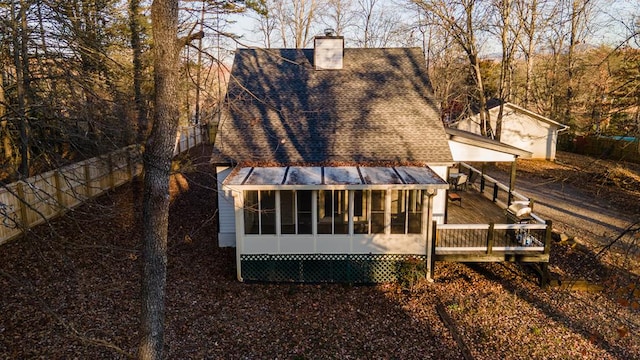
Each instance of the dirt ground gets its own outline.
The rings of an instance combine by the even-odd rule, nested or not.
[[[170,227],[166,325],[166,359],[460,359],[464,357],[480,359],[640,359],[640,291],[632,260],[637,260],[637,248],[628,248],[626,261],[621,251],[638,239],[632,235],[621,238],[614,257],[602,249],[638,216],[638,170],[622,169],[633,181],[620,177],[592,178],[589,185],[572,174],[587,172],[563,155],[557,164],[526,162],[519,164],[518,190],[537,199],[535,211],[553,220],[557,227],[577,240],[553,244],[550,268],[563,279],[563,286],[540,289],[532,269],[514,264],[484,264],[472,265],[436,263],[435,283],[420,283],[409,289],[392,284],[357,286],[338,284],[246,284],[235,281],[234,249],[221,249],[216,246],[215,198],[213,170],[207,163],[209,147],[192,149],[189,160],[182,159],[184,173],[173,178]],[[137,181],[70,212],[64,217],[32,230],[25,238],[0,246],[0,359],[64,358],[109,359],[134,357],[138,341],[139,291],[141,232],[140,220],[141,184]],[[605,288],[588,291],[568,290],[576,278]],[[600,162],[593,174],[605,168]],[[500,177],[500,168],[492,169]]]

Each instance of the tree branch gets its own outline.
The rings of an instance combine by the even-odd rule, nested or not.
[[[197,40],[204,38],[205,35],[203,31],[198,31],[198,32],[190,34],[184,37],[178,39],[178,43],[180,48],[189,45],[192,41]]]

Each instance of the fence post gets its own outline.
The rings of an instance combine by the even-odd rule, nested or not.
[[[177,136],[177,149],[176,154],[180,154],[181,152],[181,142],[182,132],[179,128]]]
[[[56,213],[57,214],[61,213],[64,208],[67,206],[63,204],[62,182],[60,178],[61,176],[59,169],[54,172],[54,180],[56,191],[56,197],[58,204],[58,209]]]
[[[18,195],[17,204],[18,202],[20,217],[20,223],[23,234],[26,234],[27,230],[29,227],[27,215],[27,200],[25,196],[24,187],[23,189],[24,183],[23,181],[18,181],[16,184],[16,191]]]
[[[483,174],[481,174],[480,187],[480,193],[483,193],[484,192],[485,184],[485,179]]]
[[[131,147],[127,147],[129,148],[124,148],[126,149],[127,163],[127,167],[128,179],[126,180],[131,181],[133,178],[133,169],[131,155]]]
[[[109,174],[109,183],[110,189],[108,190],[111,190],[115,188],[115,183],[116,183],[114,175],[114,169],[112,156],[113,152],[111,152],[107,154],[107,162]]]
[[[190,137],[191,129],[192,128],[188,127],[186,129],[186,147],[185,151],[188,151],[190,148],[190,143],[189,141]]]
[[[487,254],[492,254],[492,250],[494,243],[494,225],[495,225],[492,221],[490,224],[489,222],[489,227],[487,237]]]
[[[498,194],[499,188],[497,183],[494,183],[493,194],[493,202],[497,202],[496,201],[498,197]]]
[[[88,199],[92,197],[91,176],[89,165],[89,161],[93,159],[89,159],[84,161],[84,172],[85,178],[86,198]]]

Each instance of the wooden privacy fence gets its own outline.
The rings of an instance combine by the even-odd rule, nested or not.
[[[107,154],[82,161],[3,186],[0,190],[0,218],[2,222],[0,229],[0,245],[23,234],[27,230],[48,220],[58,216],[94,197],[130,181],[135,177],[141,174],[143,170],[142,151],[140,145],[131,145]],[[200,127],[186,127],[181,129],[176,139],[174,155],[181,153],[204,141],[205,130]]]
[[[592,156],[598,158],[603,158],[615,160],[621,160],[640,163],[640,138],[631,136],[625,137],[578,136],[574,138],[567,136],[562,136],[559,140],[559,145],[562,149],[580,154]]]

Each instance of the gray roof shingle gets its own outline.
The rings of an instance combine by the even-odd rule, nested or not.
[[[340,70],[313,70],[313,49],[241,49],[236,52],[227,97],[228,116],[219,124],[212,161],[218,163],[245,162],[291,164],[332,163],[368,164],[381,162],[434,164],[453,162],[446,136],[432,92],[421,50],[417,48],[372,49],[348,49],[344,49],[344,68]]]

